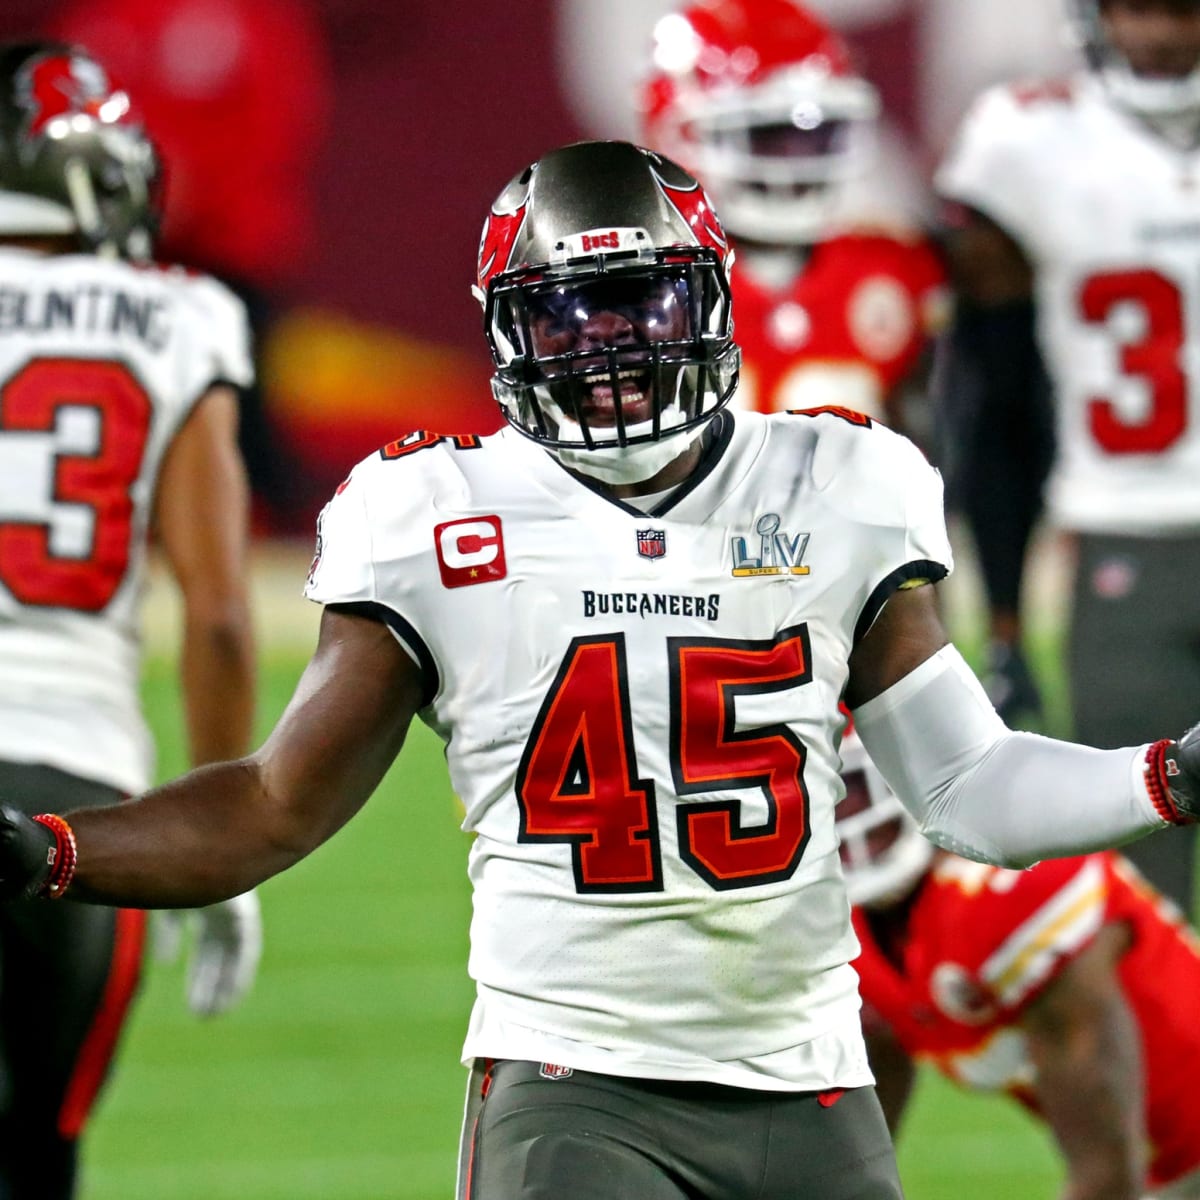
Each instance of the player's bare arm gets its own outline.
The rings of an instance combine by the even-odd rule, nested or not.
[[[968,302],[987,309],[1031,299],[1033,291],[1033,270],[1023,250],[1002,226],[977,209],[962,208],[956,212],[956,218],[946,238],[946,248],[957,295]]]
[[[934,586],[918,585],[901,589],[888,601],[875,623],[852,653],[849,662],[850,673],[845,698],[847,705],[853,709],[878,696],[936,653],[950,641],[938,612]]]
[[[418,669],[381,621],[328,608],[323,615],[318,645],[292,699],[266,743],[256,752],[239,760],[202,767],[123,806],[68,815],[79,845],[79,869],[70,892],[74,898],[145,907],[196,907],[243,892],[298,861],[342,826],[366,801],[400,749],[412,717],[422,701],[422,682]]]
[[[1135,1200],[1144,1193],[1146,1140],[1139,1032],[1117,974],[1120,958],[1129,947],[1130,933],[1124,925],[1106,925],[1088,947],[1075,957],[1030,1005],[1020,1021],[1036,1071],[1036,1093],[1044,1115],[1067,1162],[1068,1174],[1062,1200]]]
[[[155,510],[156,532],[183,599],[183,635],[180,667],[192,764],[229,760],[250,749],[255,693],[254,643],[247,582],[249,487],[237,444],[238,400],[231,387],[215,386],[202,398],[171,446],[161,472]]]

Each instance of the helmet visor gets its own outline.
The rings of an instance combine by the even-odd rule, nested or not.
[[[710,252],[684,248],[663,253],[657,261],[601,267],[591,258],[587,271],[570,266],[518,272],[494,286],[489,295],[488,329],[497,366],[501,401],[513,423],[541,441],[591,448],[598,443],[655,440],[668,430],[685,427],[707,416],[728,398],[736,368],[728,354],[730,331],[729,297],[724,275]]]

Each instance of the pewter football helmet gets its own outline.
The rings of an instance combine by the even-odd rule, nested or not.
[[[27,42],[0,47],[0,236],[74,235],[86,251],[141,260],[149,258],[158,217],[159,164],[153,147],[134,116],[129,96],[112,84],[103,67],[79,47],[53,42]]]
[[[495,364],[492,389],[508,422],[573,468],[612,483],[647,479],[682,451],[728,401],[736,386],[740,357],[732,338],[728,273],[732,255],[723,228],[698,182],[669,159],[626,142],[587,142],[553,151],[518,174],[498,197],[483,228],[475,292],[485,309],[485,329]]]

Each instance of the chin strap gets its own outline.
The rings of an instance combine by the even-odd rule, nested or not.
[[[662,438],[658,441],[641,443],[634,446],[588,449],[558,448],[549,450],[563,466],[610,485],[639,483],[651,478],[686,451],[708,429],[709,421],[684,432]]]

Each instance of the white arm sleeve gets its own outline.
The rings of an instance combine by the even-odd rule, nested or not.
[[[947,646],[877,697],[853,711],[854,725],[873,761],[932,842],[959,855],[998,866],[1023,867],[1045,858],[1082,854],[1133,840],[1167,824],[1155,811],[1142,773],[1147,746],[1106,751],[1010,730],[997,715],[972,671],[953,646]]]

